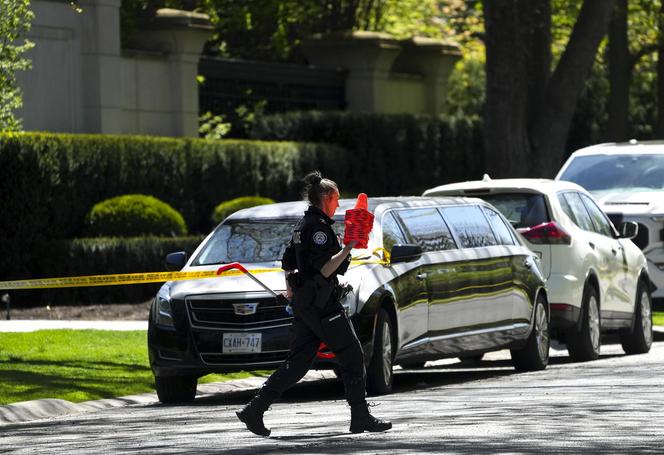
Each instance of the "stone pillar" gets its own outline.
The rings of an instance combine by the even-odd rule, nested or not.
[[[122,88],[119,9],[121,4],[121,0],[81,0],[80,5],[83,9],[81,24],[81,42],[83,109],[83,130],[87,132],[104,133],[122,133],[122,112],[119,94]]]
[[[170,77],[172,90],[172,130],[174,136],[198,136],[198,125],[199,107],[198,86],[196,78],[198,74],[198,64],[203,46],[210,36],[212,28],[207,15],[199,13],[170,9],[160,9],[139,36],[140,43],[143,49],[168,53],[170,64],[170,74],[164,77]]]
[[[448,79],[456,63],[461,57],[460,49],[457,45],[447,43],[441,40],[419,37],[414,37],[410,39],[401,41],[403,50],[394,66],[394,70],[400,72],[418,74],[423,76],[427,94],[426,114],[439,115],[443,110],[447,92],[447,85]]]
[[[313,37],[303,42],[303,51],[310,63],[321,67],[344,68],[349,72],[346,83],[346,95],[347,109],[352,111],[367,112],[381,112],[385,110],[385,101],[388,95],[389,76],[392,65],[401,51],[401,44],[390,35],[382,33],[355,31]]]

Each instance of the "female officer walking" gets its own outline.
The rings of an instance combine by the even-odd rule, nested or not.
[[[351,408],[351,418],[350,431],[354,433],[386,431],[392,427],[391,423],[377,419],[370,414],[365,398],[366,377],[362,347],[334,290],[339,285],[336,275],[345,273],[350,263],[350,252],[356,242],[350,243],[342,248],[330,225],[335,222],[331,219],[338,207],[339,192],[336,183],[331,180],[322,178],[320,172],[314,171],[305,177],[305,193],[310,205],[304,216],[296,225],[282,260],[282,268],[286,271],[288,296],[292,298],[293,317],[291,349],[287,359],[267,380],[259,392],[237,415],[250,431],[260,436],[269,436],[271,431],[264,426],[263,415],[270,405],[281,397],[282,393],[300,380],[309,370],[322,340],[334,352],[341,365],[346,398]]]

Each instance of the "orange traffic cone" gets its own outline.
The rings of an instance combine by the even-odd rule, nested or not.
[[[346,211],[345,221],[344,244],[348,244],[352,241],[357,241],[355,248],[363,249],[367,248],[369,235],[372,229],[374,217],[368,210],[368,202],[366,193],[359,193],[356,204],[354,209],[350,209]]]

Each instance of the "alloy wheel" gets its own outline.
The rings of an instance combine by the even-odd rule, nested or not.
[[[392,373],[392,355],[390,327],[386,320],[383,327],[382,353],[383,367],[383,371],[386,384],[389,384]]]
[[[643,291],[640,297],[640,307],[642,324],[643,334],[644,340],[648,346],[652,343],[652,324],[651,303],[647,292]]]
[[[595,352],[599,352],[600,336],[600,323],[598,305],[597,298],[593,295],[589,298],[588,307],[588,322],[590,339],[592,347]]]
[[[548,323],[546,311],[543,305],[538,304],[536,312],[535,328],[536,332],[536,340],[539,354],[541,359],[547,359],[549,355],[549,346],[550,342],[549,337]]]

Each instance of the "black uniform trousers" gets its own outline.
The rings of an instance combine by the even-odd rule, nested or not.
[[[309,370],[314,360],[321,341],[330,347],[336,344],[324,330],[320,320],[325,316],[332,317],[339,315],[336,322],[344,325],[341,331],[350,335],[347,346],[337,350],[332,350],[340,364],[342,377],[344,384],[346,399],[351,406],[360,406],[365,404],[366,376],[363,351],[361,345],[343,308],[338,301],[331,299],[325,308],[320,309],[308,303],[298,304],[297,298],[293,298],[293,304],[294,320],[292,326],[290,353],[285,361],[268,379],[261,390],[260,395],[272,403],[281,397],[282,393],[298,382]]]

